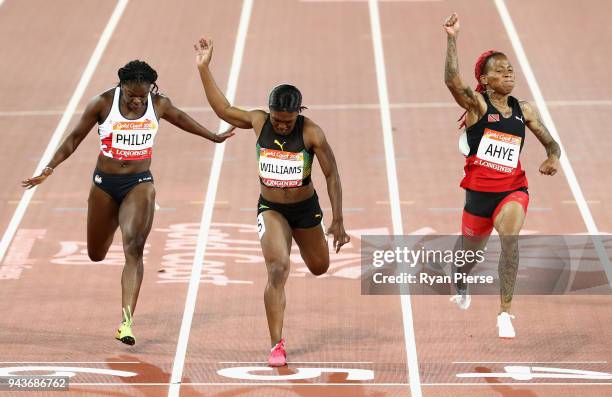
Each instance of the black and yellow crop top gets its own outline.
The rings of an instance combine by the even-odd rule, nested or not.
[[[311,171],[314,152],[306,150],[303,137],[304,116],[298,116],[293,130],[287,135],[276,134],[268,116],[256,144],[260,182],[267,187],[284,188],[291,188],[309,185],[311,178]]]

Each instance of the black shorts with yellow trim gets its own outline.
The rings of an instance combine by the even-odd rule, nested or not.
[[[310,228],[321,224],[323,217],[323,213],[320,206],[316,191],[310,198],[300,202],[287,204],[283,203],[277,203],[271,202],[265,199],[260,195],[257,208],[257,214],[259,215],[266,211],[273,210],[281,214],[288,221],[290,228]]]

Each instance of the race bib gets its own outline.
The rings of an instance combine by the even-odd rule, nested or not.
[[[507,172],[510,172],[517,167],[519,159],[522,138],[517,136],[488,129],[485,129],[484,133],[479,145],[477,153],[478,159],[483,160],[479,163],[486,166],[487,164],[498,165],[495,167],[490,167]]]
[[[111,150],[113,157],[117,158],[132,159],[142,159],[151,157],[155,134],[153,132],[158,128],[155,122],[147,119],[143,121],[123,121],[112,124],[112,133]]]
[[[259,175],[264,185],[271,187],[296,187],[301,186],[304,172],[304,156],[302,152],[298,153],[288,152],[264,148],[261,148],[259,159]]]

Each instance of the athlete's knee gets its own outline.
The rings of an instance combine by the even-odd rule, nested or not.
[[[124,242],[124,250],[126,255],[132,257],[138,258],[138,259],[142,258],[146,241],[146,237],[137,235],[135,236],[131,236],[126,238]]]
[[[500,236],[510,236],[519,234],[525,219],[525,212],[522,206],[517,202],[509,202],[504,207],[500,213],[495,216],[495,227]]]
[[[508,237],[517,236],[520,232],[521,229],[524,222],[524,215],[521,214],[520,216],[515,213],[512,217],[505,214],[502,218],[499,219],[499,222],[497,222],[496,229],[500,237]]]
[[[91,261],[95,262],[99,262],[104,260],[106,255],[106,252],[101,252],[93,250],[88,248],[88,255]]]
[[[324,274],[328,271],[329,267],[330,264],[329,259],[317,259],[309,261],[306,262],[307,266],[312,274],[316,276],[319,276]]]
[[[503,222],[498,226],[497,230],[500,237],[506,237],[510,238],[514,236],[518,236],[522,227],[522,222]]]
[[[278,260],[273,260],[268,262],[268,280],[270,284],[275,287],[279,287],[284,285],[288,277],[289,273],[289,258]]]

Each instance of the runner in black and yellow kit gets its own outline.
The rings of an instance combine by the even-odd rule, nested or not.
[[[292,238],[296,241],[303,259],[310,271],[317,276],[325,273],[329,266],[329,252],[322,224],[323,215],[310,176],[313,158],[316,156],[326,178],[333,216],[328,232],[334,236],[334,247],[336,252],[350,240],[344,229],[341,205],[342,201],[340,180],[333,153],[321,128],[309,119],[299,114],[302,109],[300,92],[296,87],[289,85],[276,86],[270,95],[269,101],[270,113],[261,110],[245,111],[232,106],[217,86],[208,67],[212,56],[212,41],[201,39],[195,46],[197,63],[207,99],[217,115],[230,124],[240,128],[253,128],[257,137],[257,152],[261,191],[258,206],[258,219],[259,235],[268,275],[264,298],[272,347],[268,361],[270,366],[281,366],[287,364],[282,332],[285,304],[284,286],[289,274],[291,242]]]
[[[445,82],[458,104],[467,111],[461,123],[466,127],[467,138],[465,176],[460,185],[467,191],[462,222],[463,249],[478,250],[483,248],[493,228],[499,232],[502,250],[499,265],[500,291],[500,310],[497,321],[499,337],[512,338],[516,335],[511,322],[510,309],[518,267],[518,235],[524,223],[528,205],[527,180],[519,159],[525,136],[525,125],[530,129],[546,149],[547,157],[540,167],[540,173],[553,176],[557,171],[560,148],[542,122],[534,106],[525,101],[520,101],[510,95],[514,86],[514,70],[507,57],[502,52],[491,50],[482,54],[476,63],[475,74],[478,84],[475,91],[463,83],[459,75],[456,44],[456,40],[459,30],[459,20],[457,14],[453,14],[445,21],[444,28],[448,37],[445,72]],[[465,284],[457,283],[457,294],[453,299],[463,310],[470,305],[470,297]],[[474,263],[455,270],[465,274],[470,272]]]

